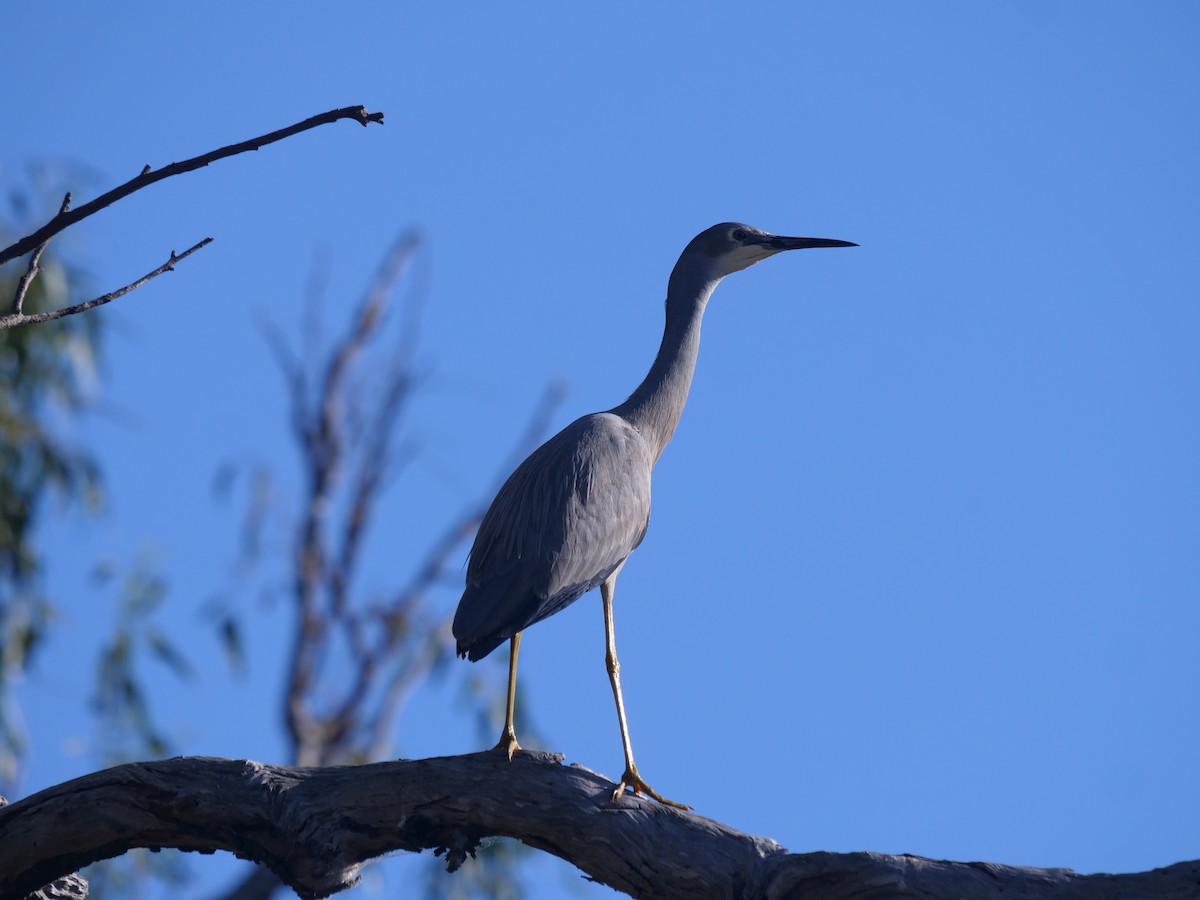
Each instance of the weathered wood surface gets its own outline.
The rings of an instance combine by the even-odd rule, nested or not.
[[[1078,898],[1082,900],[1134,900],[1200,898],[1200,860],[1140,874],[1079,876],[1071,872],[866,853],[789,853],[770,839],[750,836],[700,816],[630,797],[613,804],[611,782],[579,766],[564,767],[556,754],[521,753],[510,765],[501,753],[482,753],[464,756],[315,769],[280,767],[242,760],[183,758],[119,766],[53,787],[0,810],[0,900],[19,898],[89,863],[140,847],[230,852],[266,866],[304,898],[321,898],[356,884],[362,864],[389,851],[434,849],[446,854],[451,870],[463,864],[485,836],[507,835],[568,860],[592,878],[639,898],[813,898],[820,900],[862,900],[866,898]]]

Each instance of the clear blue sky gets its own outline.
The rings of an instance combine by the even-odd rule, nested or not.
[[[224,460],[265,459],[292,470],[281,386],[254,324],[259,315],[294,325],[314,251],[329,255],[337,297],[354,298],[397,229],[419,224],[430,239],[419,268],[432,293],[423,351],[432,378],[412,421],[425,453],[391,496],[363,587],[396,584],[423,541],[492,479],[546,382],[563,377],[572,390],[558,422],[620,402],[643,375],[659,342],[666,276],[685,242],[710,223],[736,218],[773,231],[856,240],[861,249],[785,255],[727,280],[712,300],[690,405],[657,471],[651,532],[622,575],[616,622],[634,745],[648,780],[701,813],[800,850],[870,850],[1096,871],[1135,871],[1196,857],[1200,846],[1200,408],[1200,54],[1200,7],[1194,3],[636,4],[248,4],[78,4],[52,16],[30,3],[7,10],[5,176],[33,157],[86,161],[100,186],[333,107],[358,103],[387,112],[385,127],[332,126],[145,191],[74,232],[72,243],[107,290],[209,234],[217,241],[169,276],[101,313],[112,324],[104,403],[115,412],[85,432],[109,473],[111,508],[99,523],[72,516],[48,523],[54,589],[69,599],[52,654],[84,664],[109,615],[85,577],[91,561],[155,547],[172,580],[170,630],[215,671],[184,689],[165,681],[159,700],[184,752],[273,759],[278,664],[268,625],[284,625],[282,610],[264,610],[249,683],[226,679],[195,610],[230,579],[237,516],[211,500],[212,475]],[[615,777],[622,759],[604,666],[599,598],[591,596],[527,633],[522,655],[525,709],[566,758]],[[24,691],[37,744],[30,790],[92,769],[81,692],[91,673],[46,666]],[[450,683],[415,698],[400,745],[407,756],[477,750]],[[548,864],[536,870],[542,894],[609,895]],[[201,858],[198,897],[231,869]]]

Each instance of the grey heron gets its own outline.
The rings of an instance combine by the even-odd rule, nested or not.
[[[498,745],[511,759],[519,748],[513,724],[518,650],[524,629],[560,611],[599,585],[606,633],[606,665],[617,709],[626,767],[613,801],[628,788],[671,806],[687,808],[662,797],[643,780],[634,762],[621,690],[613,624],[613,597],[617,576],[646,533],[651,505],[651,473],[680,420],[696,364],[703,311],[721,279],[782,251],[806,248],[857,246],[841,240],[777,236],[741,223],[722,223],[701,232],[687,245],[671,273],[666,300],[666,322],[661,346],[647,376],[623,404],[577,419],[527,457],[504,483],[483,518],[469,556],[465,589],[452,622],[457,654],[477,662],[505,641],[511,643],[505,725]]]

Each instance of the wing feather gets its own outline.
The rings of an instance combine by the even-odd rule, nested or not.
[[[471,551],[465,591],[456,613],[453,629],[459,653],[478,660],[515,633],[559,611],[609,577],[641,542],[648,524],[650,505],[650,476],[653,462],[650,449],[640,433],[621,417],[602,412],[577,420],[533,452],[505,482],[483,519]]]

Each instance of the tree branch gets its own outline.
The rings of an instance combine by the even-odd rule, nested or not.
[[[125,197],[145,187],[169,177],[198,169],[218,160],[262,147],[315,127],[343,119],[352,119],[365,126],[373,122],[383,123],[384,113],[370,113],[362,105],[328,111],[287,127],[180,162],[154,171],[148,164],[138,176],[73,210],[63,210],[38,230],[0,251],[0,265],[28,253],[68,227]]]
[[[296,632],[288,668],[288,687],[284,696],[285,718],[297,761],[309,764],[328,763],[336,744],[344,740],[364,700],[377,660],[364,652],[358,618],[347,607],[346,592],[353,570],[360,538],[374,499],[375,480],[369,474],[373,465],[383,465],[389,454],[392,426],[402,395],[381,408],[378,441],[362,462],[368,481],[351,501],[349,517],[334,539],[329,536],[329,522],[346,461],[345,446],[352,443],[345,421],[350,390],[346,386],[354,362],[366,352],[383,323],[395,283],[408,268],[419,245],[419,234],[411,229],[401,235],[383,261],[346,334],[332,347],[318,381],[318,393],[309,402],[306,377],[298,364],[288,381],[293,424],[300,445],[307,476],[307,497],[296,549],[293,593],[302,625]],[[336,626],[343,630],[359,663],[358,674],[338,713],[321,721],[309,695],[318,678],[318,663],[330,644],[330,631]],[[291,354],[277,349],[286,378]],[[407,360],[392,365],[407,366]],[[404,374],[396,369],[394,379]]]
[[[364,862],[392,851],[434,849],[454,872],[491,835],[508,836],[572,862],[592,878],[640,898],[809,898],[813,900],[948,897],[1093,900],[1195,898],[1200,880],[1200,860],[1139,874],[1079,876],[1067,869],[1037,869],[868,853],[788,853],[772,840],[747,835],[711,820],[627,795],[614,804],[611,782],[583,768],[562,766],[557,754],[523,752],[510,764],[503,753],[487,752],[472,755],[332,768],[287,768],[240,760],[184,758],[119,766],[53,787],[0,810],[0,900],[14,900],[86,864],[140,847],[229,852],[265,865],[306,900],[320,898],[355,885]]]
[[[105,295],[72,306],[33,315],[27,315],[19,312],[0,318],[0,331],[18,326],[45,322],[84,312],[109,302],[127,294],[167,271],[173,271],[176,264],[213,241],[210,236],[180,254],[172,252],[167,262],[133,282]],[[40,255],[40,250],[34,254],[35,258]],[[33,268],[31,259],[31,272]]]
[[[31,255],[26,271],[19,280],[11,306],[11,316],[22,317],[24,300],[28,290],[33,281],[41,271],[40,262],[42,256],[49,243],[48,238],[38,245]],[[60,215],[69,210],[71,201],[71,194],[67,192],[59,210]]]
[[[23,900],[83,900],[87,897],[90,887],[86,879],[76,873],[69,873],[27,894]],[[8,806],[8,800],[4,797],[0,795],[0,807]],[[0,885],[4,877],[0,874]]]
[[[327,350],[318,349],[314,335],[308,353],[294,353],[278,328],[264,330],[286,380],[292,427],[299,444],[306,486],[296,531],[292,593],[300,623],[291,642],[283,700],[284,716],[296,763],[311,766],[362,761],[368,751],[380,758],[396,733],[388,729],[416,680],[428,672],[448,651],[430,650],[448,626],[422,615],[425,597],[459,545],[475,530],[487,504],[477,499],[466,507],[443,538],[431,546],[407,585],[385,603],[366,606],[353,595],[352,586],[360,554],[386,482],[397,470],[397,431],[418,383],[414,360],[421,308],[418,295],[403,305],[394,351],[381,351],[378,342],[393,315],[392,304],[398,283],[409,270],[421,243],[420,233],[410,229],[399,235],[383,259],[343,333]],[[554,387],[540,405],[509,469],[535,446],[563,392]],[[331,659],[337,661],[333,682],[327,677]]]

